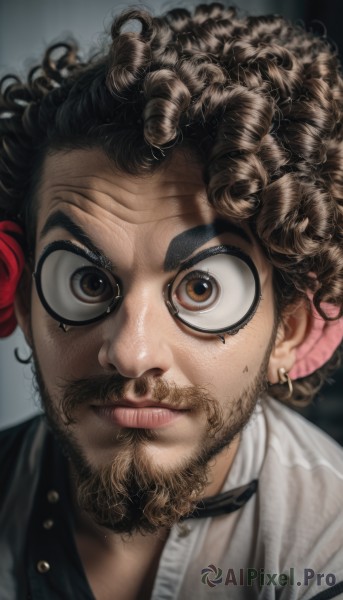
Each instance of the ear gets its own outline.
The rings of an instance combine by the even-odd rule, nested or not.
[[[288,372],[292,369],[296,361],[296,353],[297,347],[301,345],[307,335],[307,333],[311,326],[311,315],[305,302],[304,301],[289,309],[282,317],[278,327],[274,345],[270,356],[268,370],[268,379],[269,383],[274,384],[279,382],[279,376],[278,371],[281,366]]]
[[[31,329],[31,300],[32,278],[32,271],[29,265],[26,263],[16,291],[14,305],[14,309],[17,321],[24,334],[27,344],[32,348]]]

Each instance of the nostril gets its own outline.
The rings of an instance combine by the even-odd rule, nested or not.
[[[112,374],[114,373],[112,372],[117,372],[117,370],[115,366],[109,363],[105,368],[104,366],[104,370],[110,372]]]

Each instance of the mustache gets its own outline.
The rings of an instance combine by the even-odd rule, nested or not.
[[[75,413],[78,407],[89,404],[95,401],[106,404],[119,404],[124,400],[129,386],[131,386],[137,398],[142,397],[150,393],[151,399],[155,402],[160,402],[162,407],[166,399],[169,407],[186,410],[200,410],[205,412],[209,423],[214,431],[218,429],[221,422],[221,410],[218,402],[208,391],[205,387],[197,385],[191,386],[178,386],[161,378],[152,379],[144,376],[136,380],[130,380],[119,375],[110,376],[102,374],[98,376],[69,381],[60,386],[62,393],[60,404],[60,408],[65,425],[76,424]]]

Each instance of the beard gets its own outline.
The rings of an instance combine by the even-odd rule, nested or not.
[[[269,350],[263,360],[260,370],[251,384],[244,389],[238,398],[228,397],[223,410],[217,399],[201,386],[178,386],[169,383],[162,378],[155,380],[145,376],[133,381],[118,375],[104,375],[67,382],[62,386],[59,400],[55,402],[48,393],[35,351],[33,349],[33,369],[38,390],[48,423],[64,454],[70,462],[77,507],[80,511],[84,511],[93,522],[116,533],[131,535],[135,533],[155,533],[161,528],[170,528],[192,512],[203,495],[206,487],[210,482],[211,462],[223,449],[228,447],[249,421],[259,396],[267,387],[267,369]],[[90,464],[74,433],[77,428],[77,409],[95,401],[120,404],[129,382],[133,385],[136,397],[143,396],[149,391],[154,401],[159,401],[162,408],[165,400],[169,407],[187,409],[206,417],[206,425],[192,456],[185,457],[174,467],[157,465],[152,462],[146,449],[148,443],[158,439],[158,434],[152,429],[122,429],[115,437],[115,448],[112,460],[100,467],[95,467]]]

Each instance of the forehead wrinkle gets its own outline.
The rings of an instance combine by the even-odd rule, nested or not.
[[[72,197],[66,193],[66,197],[62,196],[55,196],[49,200],[48,212],[62,207],[63,205],[80,210],[96,218],[103,219],[108,222],[111,217],[118,223],[118,219],[126,222],[129,224],[142,225],[155,222],[155,223],[176,219],[191,219],[195,212],[195,207],[187,210],[189,203],[186,201],[175,202],[175,213],[170,213],[170,204],[161,202],[162,209],[157,213],[155,206],[145,207],[141,207],[138,200],[135,208],[116,201],[118,200],[107,196],[106,201],[99,202],[98,199],[88,197],[82,194],[78,194]],[[202,208],[206,211],[211,211],[211,207],[207,204]],[[115,206],[121,210],[115,213],[111,210]],[[186,210],[183,213],[180,209],[180,204],[184,206]]]
[[[196,195],[192,194],[180,194],[172,193],[164,195],[155,196],[155,203],[151,205],[153,199],[154,191],[153,189],[148,198],[134,193],[130,193],[131,198],[121,198],[119,194],[110,194],[106,192],[93,190],[87,188],[88,194],[78,189],[67,189],[63,186],[59,186],[61,189],[54,192],[49,199],[50,208],[59,203],[65,203],[83,208],[82,202],[89,206],[93,205],[100,210],[105,210],[111,212],[111,208],[115,205],[122,208],[129,213],[135,214],[152,213],[156,216],[156,204],[163,210],[165,205],[165,210],[169,212],[168,201],[174,201],[176,206],[181,204],[187,208],[190,200],[196,199]],[[191,210],[186,212],[174,213],[172,216],[176,214],[185,215],[193,213]],[[145,207],[147,199],[150,205]],[[199,195],[197,199],[201,200]],[[164,216],[160,218],[168,218]],[[49,192],[46,193],[50,196]]]
[[[203,198],[208,199],[203,184],[196,182],[191,182],[187,179],[184,180],[179,177],[175,178],[173,177],[160,179],[153,176],[147,177],[143,177],[128,175],[125,179],[125,174],[113,172],[114,179],[111,179],[103,175],[96,175],[86,176],[82,174],[78,175],[73,172],[69,174],[63,170],[60,177],[61,181],[54,182],[55,172],[51,175],[45,172],[43,176],[40,188],[42,192],[56,189],[68,191],[88,190],[92,192],[106,195],[110,195],[108,191],[104,191],[104,187],[127,193],[135,197],[140,197],[142,194],[142,186],[147,185],[152,192],[157,188],[170,188],[170,192],[159,196],[160,199],[175,197],[188,197],[197,195],[200,193]],[[185,189],[185,193],[180,193],[180,186]],[[75,183],[72,181],[79,179],[81,183]],[[119,184],[116,176],[121,180]],[[186,191],[189,187],[193,191]]]
[[[103,186],[101,185],[104,181],[109,186],[113,186],[113,181],[107,180],[102,176],[91,176],[71,174],[71,175],[63,171],[59,177],[54,172],[51,176],[49,171],[44,173],[40,187],[40,189],[43,193],[57,190],[58,191],[70,191],[87,190],[98,193],[103,193]],[[58,179],[54,182],[54,177]],[[79,182],[75,183],[79,178]]]
[[[172,168],[172,172],[163,169],[148,176],[127,176],[121,171],[117,172],[103,153],[80,152],[82,160],[75,161],[78,151],[72,151],[48,157],[43,175],[39,192],[49,200],[49,196],[57,195],[61,201],[67,201],[68,195],[72,196],[70,204],[80,205],[82,201],[92,202],[100,208],[104,208],[112,213],[112,205],[121,206],[125,212],[121,212],[117,216],[133,222],[148,222],[156,220],[156,209],[162,207],[162,218],[164,218],[163,205],[175,201],[177,212],[194,201],[208,204],[205,188],[198,178],[186,177],[179,168]],[[126,218],[128,214],[136,215],[138,211],[138,216]],[[142,220],[143,213],[150,216]],[[87,170],[91,170],[92,174],[87,176]],[[152,212],[153,218],[148,214]],[[91,162],[88,157],[93,157]],[[54,199],[54,204],[59,201]]]
[[[87,232],[87,225],[86,227],[75,220],[66,212],[59,209],[51,212],[46,220],[40,233],[40,239],[42,239],[52,231],[59,229],[62,229],[78,241],[84,249],[85,247],[96,255],[102,264],[103,267],[113,272],[115,269],[115,265],[102,248],[93,241],[92,234]]]
[[[135,176],[130,176],[125,177],[118,173],[119,183],[114,174],[113,180],[104,176],[89,176],[72,174],[69,181],[68,173],[62,172],[60,177],[60,181],[54,181],[55,173],[50,174],[48,170],[43,176],[39,189],[41,193],[71,192],[83,195],[85,190],[90,193],[86,195],[98,194],[108,196],[121,203],[121,196],[127,194],[136,200],[150,192],[151,196],[156,195],[156,189],[159,190],[158,198],[162,200],[172,198],[187,198],[200,196],[207,201],[207,196],[203,184],[187,180],[183,180],[179,177],[173,177],[161,179],[154,178],[154,176],[142,178]],[[80,178],[80,183],[72,182]]]
[[[117,219],[113,222],[107,218],[107,212],[105,219],[101,219],[101,225],[98,224],[99,216],[83,210],[82,207],[71,204],[67,207],[58,204],[49,214],[42,229],[43,230],[50,217],[59,212],[64,214],[74,222],[76,226],[82,229],[90,240],[88,247],[92,250],[101,254],[108,264],[108,268],[113,272],[122,263],[122,259],[125,258],[126,269],[130,263],[130,268],[132,272],[136,271],[140,262],[146,260],[145,254],[148,254],[148,246],[145,239],[151,239],[156,230],[156,219],[151,221],[152,226],[148,231],[144,230],[144,236],[139,235],[139,227],[141,224],[123,222]],[[152,260],[149,265],[157,258],[159,245],[152,244],[153,248]],[[76,235],[76,240],[87,247],[87,240],[81,238]],[[161,256],[159,260],[160,268],[163,263],[164,250],[161,247]],[[66,228],[62,227],[68,234],[74,237],[73,232]],[[143,241],[143,246],[139,245],[139,240]],[[161,219],[161,221],[167,222],[169,219]],[[68,207],[72,207],[71,211]]]
[[[125,233],[125,228],[120,220],[116,220],[112,224],[108,217],[108,211],[100,206],[96,208],[105,213],[105,218],[101,218],[101,215],[97,214],[92,211],[86,210],[84,206],[68,201],[64,200],[57,203],[52,203],[46,221],[55,213],[60,212],[64,213],[70,219],[75,222],[75,225],[80,227],[91,237],[87,232],[93,231],[97,235],[92,234],[94,239],[98,237],[103,241],[103,232],[100,230],[99,225],[93,223],[93,219],[101,221],[101,227],[106,229],[114,224],[119,229]]]

